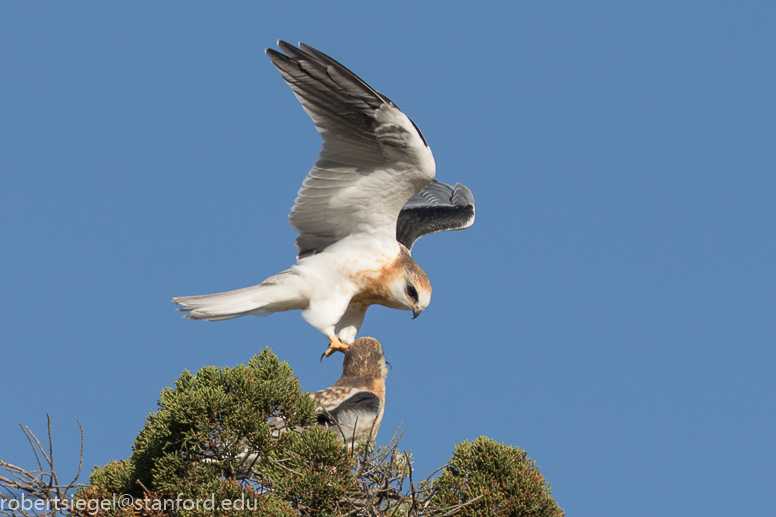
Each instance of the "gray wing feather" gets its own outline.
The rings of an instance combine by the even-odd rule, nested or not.
[[[396,239],[410,251],[416,240],[423,236],[444,231],[459,230],[467,228],[473,224],[475,217],[474,198],[470,189],[458,182],[454,187],[438,181],[433,180],[405,204],[400,213],[397,222]]]
[[[289,221],[299,234],[297,241],[300,256],[319,251],[342,238],[368,228],[371,234],[392,235],[396,218],[404,203],[432,179],[434,172],[433,158],[421,133],[391,100],[376,91],[344,66],[322,52],[303,44],[298,48],[280,40],[277,45],[285,54],[269,48],[266,52],[315,124],[323,139],[323,145],[315,165],[305,178],[289,217]]]

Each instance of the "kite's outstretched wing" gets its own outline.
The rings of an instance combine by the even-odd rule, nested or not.
[[[366,234],[389,243],[393,242],[398,215],[405,203],[433,179],[435,172],[433,155],[419,129],[391,100],[376,91],[345,67],[322,52],[302,43],[299,48],[279,40],[278,46],[285,54],[268,48],[266,52],[314,122],[324,141],[316,163],[305,179],[289,216],[290,223],[300,235],[296,241],[300,256],[316,252],[350,235]]]
[[[426,235],[445,231],[465,229],[473,224],[475,217],[474,199],[471,190],[458,182],[454,187],[438,181],[433,180],[406,203],[400,212],[396,227],[396,240],[410,250],[417,239]]]

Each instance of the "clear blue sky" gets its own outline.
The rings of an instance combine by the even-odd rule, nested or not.
[[[267,344],[294,368],[303,386],[312,391],[329,385],[340,375],[340,359],[317,362],[327,340],[294,313],[213,323],[182,320],[169,300],[174,296],[207,293],[253,285],[294,262],[293,231],[285,220],[302,180],[316,158],[320,141],[312,123],[262,51],[280,39],[306,42],[335,57],[393,100],[421,127],[436,156],[438,180],[468,184],[475,194],[478,220],[470,230],[426,237],[412,250],[435,288],[431,306],[420,318],[383,308],[371,308],[361,333],[379,338],[391,363],[386,416],[377,442],[385,443],[402,421],[406,429],[403,447],[413,450],[420,475],[444,464],[458,442],[484,435],[529,451],[570,516],[768,515],[776,505],[776,266],[776,8],[772,2],[604,2],[405,3],[323,2],[268,3],[0,2],[0,402],[0,458],[33,466],[19,422],[45,435],[45,412],[52,414],[60,475],[72,475],[78,448],[77,419],[85,426],[85,467],[129,456],[131,444],[163,387],[171,385],[183,369],[243,363]]]

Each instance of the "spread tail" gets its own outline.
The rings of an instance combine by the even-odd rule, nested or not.
[[[215,321],[235,318],[248,315],[266,316],[272,313],[298,309],[303,310],[309,306],[309,299],[300,288],[302,286],[299,278],[289,270],[273,276],[258,285],[225,292],[206,295],[179,297],[173,298],[172,302],[181,306],[176,310],[187,313],[184,318]]]

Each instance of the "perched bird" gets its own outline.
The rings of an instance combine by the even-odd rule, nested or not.
[[[300,48],[279,40],[280,52],[267,48],[267,54],[315,124],[324,142],[316,162],[304,181],[288,218],[297,233],[297,264],[255,286],[211,295],[177,297],[172,300],[190,319],[221,320],[248,315],[265,316],[279,311],[302,310],[305,319],[329,338],[327,356],[353,342],[370,305],[376,304],[413,312],[413,320],[430,304],[431,286],[428,277],[409,253],[415,240],[430,233],[467,228],[474,222],[474,201],[470,189],[460,184],[453,187],[434,180],[436,162],[420,130],[391,100],[376,91],[341,64],[316,49],[300,43]]]
[[[318,425],[331,428],[340,436],[344,443],[349,444],[359,441],[374,441],[382,421],[385,408],[385,378],[387,374],[386,362],[381,344],[375,338],[366,337],[358,339],[348,346],[343,363],[343,374],[331,387],[310,394],[319,403]]]
[[[345,445],[352,446],[361,441],[374,441],[381,425],[385,407],[387,368],[382,346],[376,339],[369,337],[358,338],[344,351],[343,372],[339,379],[330,387],[308,394],[318,402],[318,426],[331,429]],[[235,474],[238,478],[250,477],[260,458],[259,454],[245,447],[236,459]],[[223,448],[219,447],[215,450],[204,450],[201,461],[208,463],[222,461]],[[272,417],[268,421],[275,437],[288,430],[284,420],[279,417]]]

